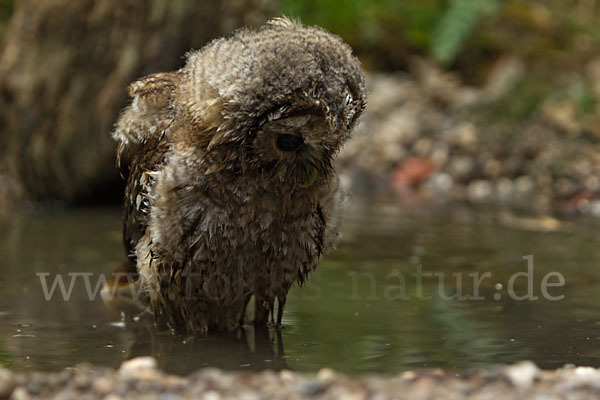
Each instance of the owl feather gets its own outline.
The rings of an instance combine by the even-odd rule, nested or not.
[[[265,325],[269,319],[280,325],[287,294],[293,283],[303,283],[324,253],[336,243],[340,192],[334,166],[335,156],[348,137],[365,105],[366,92],[359,62],[341,39],[320,28],[304,26],[288,19],[275,19],[257,31],[242,29],[230,38],[217,39],[202,49],[188,54],[185,67],[176,72],[152,74],[136,81],[128,87],[132,102],[122,113],[113,135],[119,144],[118,160],[127,160],[129,171],[124,202],[124,240],[132,271],[138,272],[157,320],[174,329],[194,333],[236,329],[242,324],[248,303],[254,298],[254,324]],[[275,316],[274,303],[279,305]]]

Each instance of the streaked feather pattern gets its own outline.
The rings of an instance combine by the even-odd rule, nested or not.
[[[240,326],[249,300],[255,298],[255,324],[266,324],[270,315],[279,324],[288,290],[296,282],[304,282],[322,255],[336,240],[340,194],[333,164],[335,156],[352,129],[365,104],[364,80],[359,63],[341,39],[319,28],[308,28],[287,19],[277,19],[258,31],[242,30],[229,39],[218,39],[200,50],[189,54],[185,67],[178,72],[153,74],[138,80],[128,87],[133,102],[124,110],[113,134],[119,144],[118,159],[128,160],[129,172],[124,204],[124,239],[128,254],[148,292],[157,321],[165,321],[172,328],[195,333],[204,333],[210,330],[233,330]],[[283,149],[276,143],[280,134],[296,137]],[[280,306],[276,316],[272,314],[276,298]]]

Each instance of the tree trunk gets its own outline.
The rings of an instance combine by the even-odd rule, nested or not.
[[[210,39],[226,34],[240,25],[258,25],[271,16],[274,9],[274,0],[43,0],[20,0],[7,30],[0,61],[0,165],[0,190],[9,182],[16,199],[45,200],[61,200],[75,204],[120,199],[122,186],[114,162],[114,145],[109,134],[121,108],[127,103],[125,87],[137,77],[153,72],[174,70],[182,66],[184,53],[193,48],[199,48]]]

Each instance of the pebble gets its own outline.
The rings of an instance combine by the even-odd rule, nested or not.
[[[94,381],[92,386],[93,390],[100,394],[107,394],[114,390],[114,386],[113,381],[105,377],[102,377]]]
[[[476,144],[477,140],[477,128],[471,123],[461,123],[457,129],[455,134],[457,139],[458,144],[466,148],[472,148]]]
[[[157,365],[157,361],[152,357],[144,356],[146,357],[139,357],[123,362],[119,369],[120,374],[126,377],[139,379],[144,380],[151,380],[157,378],[158,374]]]
[[[116,394],[111,394],[103,398],[103,400],[122,400],[124,399],[120,396]]]
[[[283,382],[287,381],[289,382],[293,380],[294,378],[294,374],[292,371],[283,369],[279,374],[280,377]]]
[[[529,389],[532,385],[535,379],[539,374],[540,370],[533,362],[529,361],[525,361],[509,366],[504,369],[503,373],[509,380],[514,386],[523,391]]]
[[[417,155],[422,157],[426,157],[430,155],[433,147],[433,141],[427,138],[421,138],[415,142],[413,149],[413,153]]]
[[[10,371],[6,369],[0,368],[0,399],[7,398],[11,395],[16,385],[16,382],[14,376]]]
[[[469,157],[465,156],[458,156],[450,161],[448,168],[449,173],[457,179],[460,180],[468,180],[474,172],[475,168],[475,164],[473,159]]]
[[[14,389],[10,398],[12,400],[28,400],[34,398],[30,396],[27,390],[23,387],[17,387],[19,388]]]
[[[437,197],[447,197],[451,191],[454,183],[452,176],[446,173],[436,173],[430,178],[429,183],[430,187],[436,192]]]
[[[590,202],[589,207],[589,213],[596,217],[600,217],[600,200],[594,200]]]
[[[467,190],[469,200],[479,203],[489,201],[493,194],[493,187],[491,183],[487,181],[483,180],[478,180],[470,183]]]
[[[209,391],[205,393],[204,394],[201,398],[203,400],[221,400],[222,397],[221,396],[218,392],[214,391]]]
[[[527,176],[519,176],[515,181],[515,186],[518,194],[523,195],[528,195],[532,193],[535,187],[535,185],[531,177]]]
[[[513,195],[515,190],[513,181],[509,179],[505,178],[500,178],[496,184],[495,192],[500,202],[505,204],[511,202]]]
[[[336,372],[331,369],[327,368],[323,368],[318,372],[317,377],[320,382],[326,382],[335,380],[337,376]]]

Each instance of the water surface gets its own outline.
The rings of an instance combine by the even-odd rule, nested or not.
[[[0,217],[0,364],[15,370],[56,370],[82,362],[115,367],[129,357],[152,354],[167,371],[185,374],[207,365],[231,369],[291,369],[311,372],[327,366],[348,373],[397,372],[409,369],[438,367],[459,370],[529,359],[548,369],[570,363],[600,367],[600,252],[597,222],[581,219],[551,225],[552,231],[543,231],[548,225],[509,223],[497,211],[448,208],[427,209],[402,207],[388,202],[359,200],[346,212],[343,239],[337,250],[329,254],[305,287],[292,289],[281,332],[247,332],[234,337],[188,338],[154,330],[151,319],[124,318],[107,310],[98,295],[90,302],[83,277],[87,275],[93,292],[101,274],[110,274],[123,259],[119,209],[42,213],[18,213]],[[48,301],[40,280],[45,277],[49,289],[57,276],[63,277],[66,291],[74,278],[72,294],[65,302],[58,286]],[[526,277],[528,262],[523,256],[532,256],[532,276]],[[545,297],[541,287],[546,274],[549,285]],[[511,290],[509,283],[513,275],[520,272]],[[565,279],[563,286],[557,273]],[[481,281],[476,289],[474,279]]]

